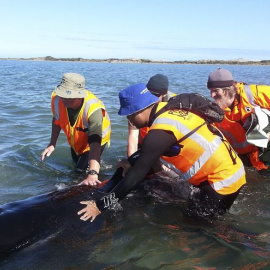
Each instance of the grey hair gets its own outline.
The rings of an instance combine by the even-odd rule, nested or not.
[[[224,90],[229,97],[230,98],[234,98],[236,93],[236,90],[234,86],[233,85],[231,86],[222,88],[222,90]]]

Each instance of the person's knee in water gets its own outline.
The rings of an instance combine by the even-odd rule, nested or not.
[[[237,197],[240,191],[240,189],[235,192],[231,194],[225,195],[220,194],[213,190],[213,189],[207,181],[205,181],[198,186],[193,188],[188,198],[187,203],[187,209],[185,214],[190,217],[202,218],[208,221],[214,220],[224,215],[230,208]]]

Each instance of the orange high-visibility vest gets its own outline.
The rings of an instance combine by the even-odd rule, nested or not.
[[[248,143],[246,139],[246,132],[243,127],[243,125],[250,115],[252,113],[254,113],[254,105],[257,105],[263,108],[270,109],[270,86],[260,85],[251,85],[247,86],[242,83],[237,83],[237,93],[239,96],[239,102],[235,99],[235,104],[232,110],[228,108],[225,109],[225,117],[221,123],[215,123],[216,127],[220,129],[226,138],[238,154],[244,154],[256,151],[257,147],[253,145]]]
[[[143,140],[147,134],[149,130],[149,127],[144,127],[139,129],[139,134],[138,143],[141,145],[143,141]]]
[[[187,138],[178,144],[181,149],[180,153],[178,155],[171,157],[162,156],[164,160],[171,164],[170,168],[186,180],[196,186],[207,180],[214,190],[219,193],[224,195],[233,193],[239,190],[240,187],[246,183],[244,167],[238,156],[233,151],[234,159],[234,163],[227,148],[229,145],[227,141],[223,142],[220,137],[214,134],[208,129],[207,125],[204,125]],[[158,116],[154,121],[150,129],[151,130],[159,129],[171,132],[176,138],[178,141],[197,127],[204,123],[204,120],[200,117],[193,113],[181,110],[170,110]],[[158,105],[157,111],[167,104],[163,102]]]
[[[87,132],[82,131],[89,127],[88,120],[89,116],[98,109],[101,108],[103,113],[102,132],[102,138],[101,145],[103,145],[110,142],[111,127],[110,120],[105,108],[104,104],[93,94],[89,91],[87,91],[87,97],[84,98],[83,104],[81,108],[75,123],[72,127],[70,124],[67,109],[64,105],[60,97],[55,94],[55,92],[52,93],[51,104],[52,112],[55,119],[55,124],[60,126],[66,135],[69,144],[77,154],[82,154],[85,152],[91,150],[88,141],[88,136]]]

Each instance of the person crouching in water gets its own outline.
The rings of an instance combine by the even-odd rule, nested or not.
[[[109,117],[104,105],[93,93],[85,89],[85,79],[82,75],[75,73],[65,73],[60,84],[55,89],[52,94],[51,101],[51,106],[53,115],[52,124],[52,129],[50,142],[41,155],[42,162],[47,157],[49,157],[55,149],[57,140],[60,133],[61,129],[65,132],[68,142],[71,148],[71,152],[72,158],[76,164],[76,172],[81,173],[85,172],[89,175],[79,184],[92,185],[96,185],[101,183],[98,178],[100,167],[100,157],[106,145],[109,145],[111,130],[111,125]]]
[[[82,214],[81,219],[85,221],[89,219],[92,221],[102,212],[118,202],[122,199],[143,180],[149,170],[161,155],[167,157],[168,162],[174,165],[174,170],[184,179],[197,188],[199,192],[190,193],[188,200],[188,209],[187,214],[191,216],[197,216],[209,219],[215,218],[224,214],[231,206],[237,197],[242,186],[246,183],[244,167],[238,156],[233,154],[229,144],[219,136],[210,131],[203,118],[191,112],[178,109],[164,111],[162,114],[158,114],[167,103],[165,102],[158,102],[158,98],[150,93],[144,84],[137,84],[126,88],[119,93],[120,105],[119,115],[126,116],[131,123],[138,128],[149,126],[150,129],[143,142],[138,158],[123,179],[107,194],[99,200],[95,201],[83,201],[82,204],[86,204],[85,208],[78,212],[78,216]],[[178,152],[175,151],[175,146],[178,147]],[[172,152],[169,149],[174,148]]]
[[[257,84],[248,85],[244,83],[236,82],[233,77],[231,72],[226,69],[220,68],[209,74],[208,78],[207,87],[210,91],[211,96],[220,107],[224,110],[225,116],[221,123],[216,123],[216,127],[221,131],[242,160],[245,166],[252,166],[261,174],[269,175],[270,171],[270,99],[269,97],[270,85],[255,85]]]
[[[158,97],[160,102],[161,101],[166,101],[166,102],[172,97],[177,95],[169,91],[169,82],[168,77],[162,74],[156,74],[150,78],[147,84],[146,83],[147,88],[150,92],[152,94]],[[142,143],[143,140],[147,133],[149,129],[148,127],[145,127],[138,129],[135,127],[129,122],[128,123],[128,128],[127,149],[127,157],[129,157],[134,153],[141,147]]]

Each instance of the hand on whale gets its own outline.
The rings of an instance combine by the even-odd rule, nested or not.
[[[91,175],[89,174],[86,179],[85,179],[79,183],[79,185],[83,185],[96,186],[102,183],[98,178],[98,175],[94,174],[96,175]]]
[[[81,220],[86,221],[89,219],[90,219],[90,222],[93,222],[98,215],[101,214],[101,213],[98,208],[95,202],[96,201],[82,201],[79,203],[87,205],[86,206],[86,207],[79,211],[78,214],[79,215],[83,214],[80,218]]]
[[[83,222],[79,219],[77,214],[80,209],[80,202],[85,202],[88,200],[97,200],[104,196],[105,193],[110,191],[122,178],[122,169],[118,169],[109,181],[103,181],[104,185],[101,185],[96,188],[91,186],[81,185],[72,186],[62,190],[55,191],[26,199],[10,203],[0,206],[0,257],[9,253],[22,248],[47,237],[61,230],[65,230],[69,228],[74,230],[75,226],[79,230],[85,226],[87,226],[87,223],[83,224]],[[102,227],[102,219],[91,226],[91,231],[95,231]]]

